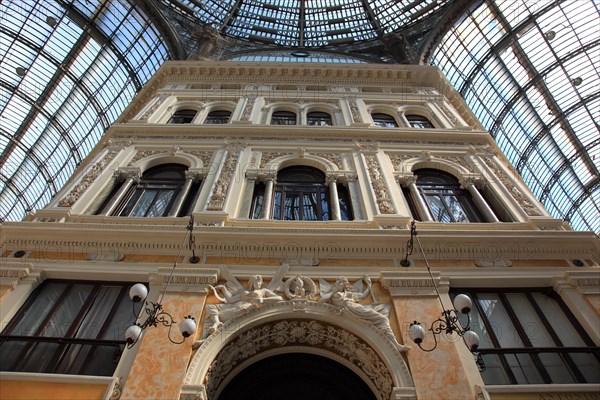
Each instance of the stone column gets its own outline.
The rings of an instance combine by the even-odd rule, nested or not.
[[[475,185],[475,180],[471,178],[463,178],[460,183],[462,188],[467,190],[476,204],[478,208],[484,216],[487,222],[500,222],[496,216],[493,211],[489,206]]]
[[[413,175],[406,176],[400,177],[398,181],[400,185],[408,188],[410,196],[417,209],[419,215],[414,217],[418,217],[422,221],[434,221],[434,220],[425,201],[420,194],[416,185],[416,181],[417,177]]]
[[[263,205],[263,212],[262,219],[271,219],[271,210],[273,203],[273,191],[276,177],[272,174],[268,174],[270,175],[265,176],[265,189]]]
[[[161,325],[148,327],[134,347],[126,350],[122,358],[129,359],[120,363],[115,375],[127,375],[127,369],[130,368],[121,399],[177,399],[184,381],[189,361],[193,351],[192,344],[200,337],[202,329],[201,318],[207,295],[209,289],[208,285],[216,284],[218,277],[218,269],[178,269],[172,278],[167,291],[164,292],[172,268],[160,268],[158,273],[150,277],[150,295],[157,299],[164,293],[161,303],[166,311],[179,323],[172,328],[171,337],[177,340],[181,339],[178,324],[188,315],[195,317],[198,327],[195,335],[186,339],[182,344],[172,344],[168,337],[168,328]],[[143,312],[141,320],[147,315]]]
[[[341,221],[341,214],[339,202],[339,198],[337,188],[337,178],[338,178],[336,174],[328,174],[327,176],[326,183],[328,184],[330,192],[330,207],[332,214],[332,219],[337,221]]]
[[[192,170],[188,170],[185,174],[186,179],[184,184],[182,188],[174,202],[167,216],[170,217],[176,217],[181,210],[181,208],[190,191],[192,184],[199,181],[201,176],[198,171]]]
[[[427,333],[422,345],[425,349],[429,349],[433,347],[432,333],[428,330],[434,320],[440,317],[443,310],[434,288],[433,282],[428,273],[424,271],[408,271],[404,272],[385,272],[381,274],[380,280],[384,288],[388,289],[392,299],[394,310],[400,325],[404,344],[412,349],[406,353],[418,399],[449,400],[475,398],[475,385],[483,386],[483,381],[471,353],[460,338],[443,337],[439,338],[437,348],[430,352],[425,352],[409,339],[407,333],[409,325],[414,321],[419,321]],[[448,282],[440,277],[437,271],[433,275],[441,294],[445,310],[452,307],[448,294]]]
[[[114,172],[114,177],[117,182],[123,181],[119,190],[113,196],[108,203],[99,214],[105,216],[111,215],[124,197],[133,184],[138,182],[141,176],[141,172],[139,168],[122,168]]]

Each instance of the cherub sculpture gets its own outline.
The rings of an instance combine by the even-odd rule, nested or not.
[[[388,305],[375,303],[367,305],[360,304],[359,302],[371,295],[374,301],[376,301],[372,289],[372,282],[369,276],[365,274],[362,279],[351,285],[346,277],[341,276],[336,279],[335,283],[330,284],[321,278],[320,283],[321,297],[319,302],[327,302],[337,307],[342,311],[346,311],[359,318],[374,325],[378,329],[401,351],[405,351],[409,349],[398,342],[391,328],[389,321],[389,315],[390,309]],[[363,281],[366,286],[364,288]]]
[[[287,264],[283,264],[277,273],[266,288],[262,286],[263,284],[263,279],[261,275],[252,275],[249,280],[248,288],[245,288],[231,273],[227,267],[221,266],[221,276],[227,280],[225,285],[210,286],[214,294],[223,304],[211,304],[207,305],[207,313],[208,333],[212,334],[218,330],[224,323],[257,307],[264,304],[282,301],[283,297],[274,292],[282,290],[282,279],[288,268]]]

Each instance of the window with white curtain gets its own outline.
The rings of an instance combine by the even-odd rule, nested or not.
[[[124,332],[133,320],[131,302],[128,296],[129,283],[54,280],[45,280],[33,293],[0,334],[0,370],[5,371],[108,376],[113,374],[125,345]]]
[[[549,288],[474,289],[452,289],[453,294],[465,293],[473,299],[474,305],[470,313],[471,329],[478,334],[481,339],[478,351],[482,356],[486,367],[482,374],[485,384],[492,385],[517,384],[551,384],[600,383],[600,349],[596,346],[556,292]]]

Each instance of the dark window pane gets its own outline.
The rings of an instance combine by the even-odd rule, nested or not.
[[[58,309],[46,324],[40,335],[50,337],[62,337],[66,335],[87,299],[93,289],[93,285],[83,285],[77,284],[72,286],[67,295],[61,303]]]
[[[215,111],[211,111],[208,115],[205,121],[205,124],[228,124],[231,116],[231,112],[229,111],[221,110],[217,110]]]
[[[406,117],[411,127],[416,128],[434,128],[433,124],[430,122],[428,118],[418,115],[406,115]]]
[[[394,117],[390,115],[382,113],[372,113],[371,116],[373,120],[375,126],[384,127],[398,127],[398,125]]]
[[[274,111],[271,117],[271,125],[296,125],[297,121],[296,113],[287,111]]]
[[[197,111],[192,109],[182,109],[180,110],[179,110],[174,113],[169,121],[169,123],[176,124],[182,124],[191,123],[197,113]]]
[[[35,302],[33,302],[13,329],[10,334],[17,336],[31,336],[35,335],[40,326],[56,302],[63,293],[67,287],[67,283],[58,283],[48,282],[45,286],[43,291],[39,294]]]
[[[311,126],[329,126],[333,125],[331,115],[325,112],[308,112],[307,115],[307,124]]]

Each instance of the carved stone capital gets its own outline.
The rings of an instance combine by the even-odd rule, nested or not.
[[[124,167],[118,169],[114,172],[114,176],[119,182],[132,178],[134,181],[138,181],[141,177],[142,176],[141,169],[138,167]]]
[[[398,182],[401,186],[407,186],[410,184],[416,183],[417,179],[417,176],[411,173],[410,174],[406,174],[398,175],[396,178]]]
[[[190,169],[185,172],[185,177],[186,179],[190,179],[194,182],[196,182],[200,181],[203,177],[203,171],[199,169]]]

